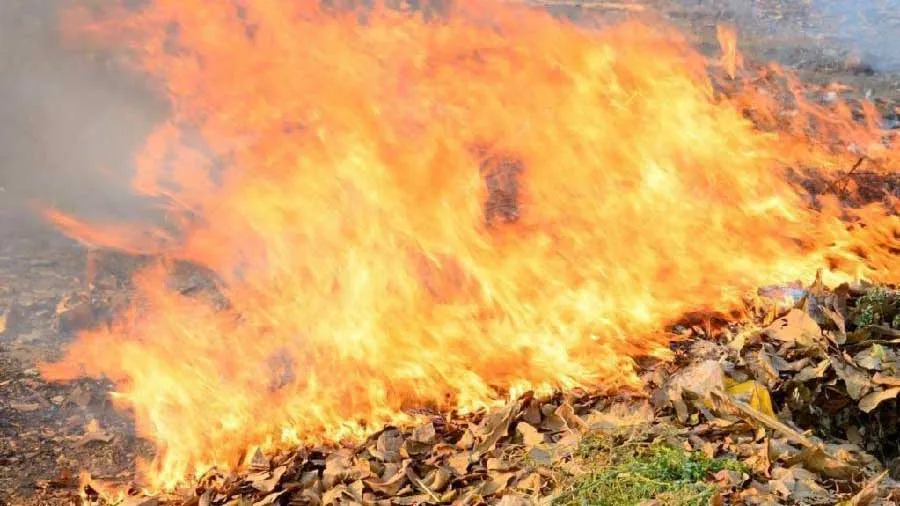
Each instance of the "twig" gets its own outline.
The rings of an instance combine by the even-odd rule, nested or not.
[[[807,448],[814,449],[821,449],[821,446],[811,440],[795,429],[790,427],[774,417],[762,413],[743,402],[736,399],[727,394],[713,391],[712,394],[724,403],[732,406],[746,416],[758,422],[763,424],[776,431],[781,433],[789,439]]]
[[[439,497],[421,480],[411,468],[407,468],[406,475],[414,484],[418,488],[429,496],[434,502],[439,504],[441,502]]]
[[[843,198],[849,183],[849,179],[868,157],[864,154],[856,161],[849,171],[834,182],[829,182],[828,185],[829,190],[836,194],[838,197]],[[837,187],[838,184],[842,184],[839,191]]]

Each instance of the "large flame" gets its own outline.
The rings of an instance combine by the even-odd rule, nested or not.
[[[146,476],[154,486],[171,486],[212,465],[233,468],[249,446],[269,447],[355,436],[370,427],[407,420],[409,408],[471,409],[519,392],[579,386],[610,390],[637,384],[632,357],[666,352],[662,326],[690,310],[734,308],[745,291],[767,283],[811,277],[820,266],[841,267],[832,277],[891,275],[889,264],[858,261],[862,240],[883,240],[892,228],[870,228],[863,239],[841,223],[834,201],[813,212],[785,177],[781,165],[820,148],[795,149],[796,134],[760,133],[738,107],[717,99],[703,58],[673,31],[636,22],[588,32],[527,8],[462,2],[431,20],[377,7],[364,14],[322,11],[314,3],[292,0],[154,0],[137,10],[117,10],[112,24],[94,25],[98,33],[132,43],[140,67],[154,77],[172,102],[172,119],[154,133],[140,157],[134,189],[166,206],[167,228],[89,225],[57,212],[48,213],[68,234],[92,244],[193,262],[217,274],[222,299],[191,297],[171,288],[168,260],[137,275],[137,300],[110,327],[80,334],[62,361],[43,367],[47,378],[110,377],[118,386],[117,398],[133,410],[142,434],[157,443],[157,457]],[[886,220],[880,208],[870,208],[872,219]]]

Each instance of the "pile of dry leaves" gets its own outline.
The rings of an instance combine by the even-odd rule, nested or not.
[[[328,505],[351,504],[549,504],[596,470],[584,443],[600,434],[667,445],[714,459],[725,458],[741,463],[740,471],[724,471],[704,477],[716,489],[710,504],[900,504],[892,463],[900,454],[896,437],[900,381],[900,292],[873,286],[842,286],[828,291],[818,281],[808,288],[798,285],[762,290],[748,305],[749,324],[712,322],[674,327],[674,361],[641,363],[646,389],[612,398],[576,391],[541,399],[529,394],[507,405],[467,416],[435,415],[415,428],[387,427],[362,443],[326,448],[303,448],[270,456],[253,455],[251,468],[239,475],[209,471],[194,489],[164,498],[130,497],[131,506],[168,502],[194,505],[283,504]],[[89,484],[83,491],[88,500],[103,500]]]

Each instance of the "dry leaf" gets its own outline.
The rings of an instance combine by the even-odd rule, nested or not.
[[[378,438],[374,449],[369,448],[370,453],[378,459],[384,462],[399,462],[402,458],[400,451],[404,443],[404,438],[401,432],[396,429],[389,429],[382,432]]]
[[[273,491],[280,482],[282,477],[286,471],[287,466],[279,466],[271,473],[271,477],[263,478],[265,479],[252,480],[251,485],[253,488],[261,492],[268,493]],[[268,475],[270,473],[259,473]]]
[[[436,435],[433,423],[428,423],[428,424],[414,428],[411,439],[417,442],[427,444],[433,444],[435,441]]]
[[[526,447],[530,448],[543,443],[544,441],[544,435],[531,425],[526,422],[519,422],[516,426],[516,431],[522,435],[523,443]]]
[[[859,400],[859,407],[864,413],[869,413],[876,408],[883,402],[892,399],[896,398],[899,393],[900,395],[900,387],[893,387],[880,391],[870,393]]]
[[[797,309],[792,309],[783,317],[778,319],[763,331],[767,335],[772,339],[797,345],[804,348],[821,347],[823,338],[821,329],[812,317],[804,311]]]
[[[447,463],[457,476],[465,476],[468,472],[468,467],[471,462],[468,452],[461,452],[451,456],[448,460]]]
[[[784,461],[789,465],[793,465],[798,463],[802,463],[803,467],[810,471],[833,478],[842,479],[848,479],[859,473],[859,469],[852,463],[845,462],[826,453],[824,449],[818,448],[806,448],[797,455]]]
[[[639,425],[649,424],[655,416],[652,406],[645,399],[637,403],[631,402],[619,402],[614,404],[604,411],[593,411],[588,414],[585,421],[591,430],[610,430]]]
[[[285,493],[285,491],[280,491],[278,492],[272,493],[266,496],[262,499],[253,503],[252,502],[252,506],[266,506],[274,503],[279,497]]]
[[[495,448],[500,439],[507,435],[511,421],[519,411],[521,406],[521,402],[516,402],[509,405],[488,415],[474,431],[477,442],[473,449],[473,459],[476,459],[485,453]]]
[[[789,498],[793,501],[800,502],[820,504],[831,499],[831,495],[822,487],[816,483],[816,475],[809,471],[797,466],[789,468],[776,468],[773,472],[773,479],[769,481],[769,485],[779,491],[783,497]]]
[[[863,488],[847,502],[847,506],[869,506],[878,496],[878,487],[883,480],[888,474],[890,470],[885,470],[867,482]]]
[[[815,366],[809,366],[805,367],[791,380],[796,383],[801,383],[815,379],[823,378],[826,372],[831,366],[830,360],[823,360]]]
[[[518,491],[519,490],[534,494],[538,493],[541,489],[542,485],[542,479],[540,474],[536,472],[530,472],[516,482],[515,487]]]
[[[724,376],[719,362],[714,360],[707,360],[684,369],[673,377],[668,386],[667,391],[669,399],[674,400],[681,399],[682,392],[686,391],[705,398],[710,392],[715,390],[724,389]]]
[[[565,421],[567,428],[581,432],[587,431],[587,424],[581,418],[576,415],[571,405],[566,402],[559,406],[553,413]]]
[[[900,377],[884,375],[880,373],[875,373],[872,379],[873,383],[888,386],[900,386]]]
[[[496,506],[529,506],[534,503],[529,499],[525,497],[520,496],[513,494],[508,494],[503,496]]]
[[[494,495],[506,489],[511,479],[516,473],[508,472],[489,473],[489,480],[483,483],[480,489],[479,493],[483,496],[487,497],[488,496]]]
[[[768,389],[756,381],[750,380],[735,385],[727,389],[728,393],[737,399],[740,400],[759,412],[771,417],[775,416],[772,405],[770,395]]]
[[[388,464],[394,468],[389,470],[386,464],[386,471],[380,480],[367,480],[366,483],[372,489],[388,496],[394,496],[401,490],[406,481],[406,470],[411,463],[411,459],[405,459],[399,467],[395,464]]]
[[[858,400],[868,393],[873,387],[868,375],[851,365],[845,363],[838,359],[831,357],[831,364],[839,378],[844,381],[849,396],[854,400]]]

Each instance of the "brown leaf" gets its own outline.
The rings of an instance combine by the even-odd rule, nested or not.
[[[702,398],[707,396],[712,390],[724,390],[724,377],[722,371],[721,364],[715,360],[707,360],[691,366],[681,371],[672,378],[669,384],[667,391],[670,400],[674,400],[681,399],[682,393],[686,391],[694,394]]]
[[[475,442],[475,438],[473,433],[470,429],[466,429],[456,444],[457,448],[464,450],[471,450]]]
[[[873,392],[863,397],[859,402],[859,407],[864,413],[869,413],[876,408],[883,402],[892,399],[896,398],[899,393],[900,395],[900,387],[893,387],[881,391]]]
[[[798,463],[802,463],[805,468],[816,473],[833,478],[842,479],[848,479],[860,472],[855,465],[843,461],[829,455],[821,448],[806,448],[799,454],[785,461],[790,465]]]
[[[473,458],[476,459],[485,453],[495,448],[500,439],[507,435],[511,421],[519,411],[521,406],[521,402],[516,402],[509,405],[486,416],[482,423],[477,426],[473,432],[477,442],[473,449]]]
[[[515,483],[515,489],[522,491],[535,494],[541,491],[542,485],[542,479],[540,474],[536,472],[528,472]]]
[[[886,353],[884,348],[877,344],[875,344],[857,353],[853,358],[856,365],[870,371],[880,371],[883,367],[882,361],[890,358]]]
[[[636,403],[632,402],[619,402],[614,404],[604,411],[593,411],[589,413],[585,420],[591,430],[612,430],[646,424],[652,421],[655,417],[653,408],[647,400],[642,400]]]
[[[567,426],[566,421],[561,417],[552,413],[547,416],[543,417],[540,428],[546,431],[553,432],[553,433],[560,432],[566,430]]]
[[[384,462],[399,462],[402,458],[400,451],[404,442],[404,438],[401,432],[396,429],[389,429],[382,432],[378,438],[374,449],[369,449],[370,453],[378,459]]]
[[[452,478],[452,473],[447,467],[442,467],[431,470],[423,479],[423,483],[431,490],[435,492],[443,492],[449,484]]]
[[[419,490],[423,492],[435,503],[441,503],[440,498],[436,495],[434,491],[429,488],[418,476],[412,468],[407,468],[406,473],[407,477]]]
[[[415,428],[412,434],[412,440],[420,443],[428,444],[432,444],[435,442],[436,434],[433,423],[429,423]]]
[[[815,379],[823,378],[826,372],[831,366],[830,360],[823,360],[814,366],[808,366],[801,369],[797,375],[793,377],[793,382],[800,383]]]
[[[540,426],[542,419],[540,408],[536,402],[533,399],[523,411],[522,416],[522,420],[534,426]]]
[[[575,453],[580,445],[583,436],[577,432],[570,432],[566,434],[550,447],[550,451],[552,455],[553,460],[556,461],[570,457]]]
[[[821,347],[823,338],[821,329],[812,317],[804,311],[797,309],[792,309],[783,317],[778,319],[763,331],[764,334],[773,339],[806,348]]]
[[[399,467],[395,464],[388,464],[394,469],[389,469],[386,465],[386,471],[380,480],[367,480],[366,484],[372,489],[388,496],[394,496],[401,490],[406,481],[406,470],[411,463],[411,459],[405,459]]]
[[[848,506],[869,506],[878,496],[878,487],[883,480],[888,474],[890,470],[885,470],[867,482],[863,488],[855,495],[851,499],[848,503]]]
[[[580,432],[586,431],[588,427],[584,420],[575,414],[574,410],[570,404],[567,402],[561,405],[555,410],[554,414],[558,416],[565,421],[567,428]]]
[[[280,491],[273,493],[269,494],[262,499],[253,503],[252,502],[252,506],[266,506],[274,503],[279,497],[285,493],[285,491]]]
[[[322,504],[326,506],[331,505],[337,503],[338,499],[342,497],[347,488],[343,485],[339,485],[329,489],[321,496]]]
[[[773,469],[773,479],[769,481],[769,485],[779,491],[782,496],[796,502],[820,504],[832,499],[831,494],[821,486],[816,483],[816,475],[807,470],[800,467],[782,468]]]
[[[872,382],[880,385],[891,386],[900,386],[900,377],[884,375],[881,373],[875,373],[872,378]]]
[[[461,452],[451,456],[448,460],[448,464],[457,476],[465,476],[468,472],[468,467],[472,461],[468,452]]]
[[[429,496],[424,494],[419,494],[421,495],[416,495],[399,497],[395,497],[391,498],[391,504],[402,506],[418,506],[424,504],[428,504],[432,500]]]
[[[344,450],[340,450],[331,454],[326,457],[325,466],[322,475],[323,486],[327,489],[333,488],[339,483],[345,480],[351,479],[351,472],[355,472],[352,456],[349,451]]]
[[[528,498],[513,494],[508,494],[503,496],[496,506],[530,506],[534,503]]]
[[[155,497],[138,496],[134,497],[130,497],[123,502],[122,506],[158,506],[159,502],[159,499]]]
[[[516,426],[516,431],[522,435],[523,443],[526,447],[531,448],[544,442],[544,435],[531,425],[526,422],[519,422]]]
[[[854,400],[858,400],[871,391],[873,385],[870,380],[868,375],[861,371],[857,368],[831,356],[831,364],[839,378],[844,381],[849,396]]]
[[[83,446],[93,442],[109,443],[115,438],[115,434],[111,433],[100,427],[100,425],[94,420],[86,426],[85,434],[74,444],[77,446]]]
[[[253,488],[261,492],[266,493],[272,492],[279,483],[287,468],[285,465],[277,467],[272,473],[258,473],[267,475],[267,477],[263,479],[252,480],[251,485]]]
[[[508,487],[509,482],[515,473],[509,472],[497,472],[495,473],[489,473],[489,480],[485,481],[482,485],[479,492],[483,497],[491,496],[503,491]]]

